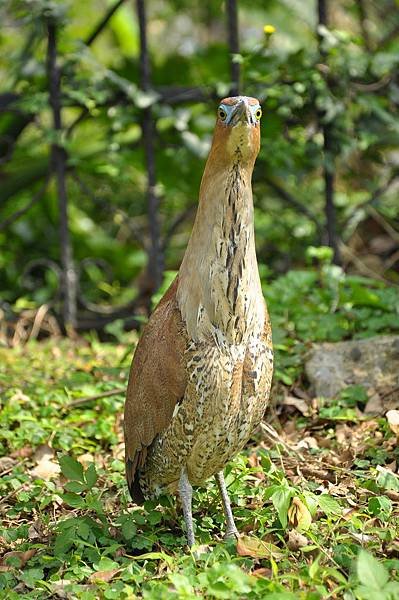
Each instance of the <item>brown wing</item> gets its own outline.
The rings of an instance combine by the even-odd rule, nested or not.
[[[148,449],[155,437],[167,427],[171,420],[176,403],[183,398],[186,386],[186,374],[184,353],[187,345],[187,335],[176,300],[176,295],[178,278],[176,278],[151,316],[144,330],[135,352],[130,373],[125,406],[124,426],[125,436],[126,475],[130,493],[134,501],[142,503],[143,497],[136,472],[145,464]]]

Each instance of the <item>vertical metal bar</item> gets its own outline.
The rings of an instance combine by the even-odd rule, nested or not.
[[[235,60],[233,56],[239,54],[240,49],[239,44],[238,21],[238,15],[237,0],[226,0],[227,26],[227,33],[230,56],[230,72],[232,85],[230,92],[231,96],[240,95],[240,63]]]
[[[321,25],[327,26],[328,19],[327,14],[327,7],[326,0],[318,0],[318,24]]]
[[[325,211],[327,231],[327,243],[332,248],[334,253],[333,258],[334,263],[340,264],[340,257],[336,227],[336,213],[334,200],[335,192],[335,163],[333,149],[333,137],[332,123],[322,123],[321,126],[324,141],[323,146],[324,156],[323,175],[325,187]],[[328,0],[318,0],[318,26],[328,27]],[[318,33],[319,49],[319,53],[322,60],[326,60],[326,54],[323,49],[321,43],[321,37]]]
[[[59,213],[59,229],[61,256],[62,278],[61,286],[63,301],[63,315],[64,325],[68,333],[73,333],[76,328],[77,298],[77,288],[76,273],[74,267],[72,249],[68,225],[68,203],[66,185],[66,153],[58,141],[62,131],[61,100],[60,84],[61,86],[60,70],[57,64],[57,34],[56,25],[53,20],[49,20],[47,24],[48,43],[47,54],[47,71],[49,90],[49,101],[52,111],[54,129],[57,137],[51,148],[51,167],[56,178]]]
[[[154,141],[155,131],[151,107],[146,107],[143,111],[141,123],[147,175],[147,191],[148,213],[150,240],[148,263],[148,273],[150,277],[152,291],[156,291],[159,287],[162,281],[164,265],[164,259],[160,237],[159,207],[160,203],[156,188],[155,153],[155,146]],[[151,72],[147,41],[147,24],[145,0],[136,0],[136,4],[140,34],[140,59],[139,63],[140,71],[140,80],[142,91],[148,91],[151,86]]]

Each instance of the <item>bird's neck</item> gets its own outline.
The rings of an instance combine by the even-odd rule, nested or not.
[[[253,206],[251,182],[252,168],[241,165],[239,161],[228,165],[213,164],[208,159],[201,185],[199,205],[193,229],[179,273],[179,283],[177,295],[179,306],[190,337],[195,340],[208,340],[213,338],[218,343],[236,344],[242,342],[264,319],[264,306],[257,264],[255,248]]]

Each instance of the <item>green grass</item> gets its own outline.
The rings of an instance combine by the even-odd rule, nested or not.
[[[198,558],[186,551],[181,511],[173,498],[162,498],[159,505],[150,501],[140,508],[130,503],[124,477],[122,431],[123,393],[89,399],[125,387],[132,350],[137,334],[124,334],[115,327],[116,343],[100,343],[94,338],[79,341],[57,340],[29,343],[26,347],[0,348],[1,440],[0,474],[1,518],[0,599],[33,598],[126,599],[140,597],[151,599],[189,598],[326,599],[392,600],[399,597],[399,479],[393,472],[399,460],[398,441],[384,417],[367,419],[363,413],[365,391],[348,387],[339,399],[310,401],[308,416],[282,402],[270,410],[268,420],[280,434],[276,444],[265,429],[258,429],[244,452],[233,461],[225,473],[241,538],[239,543],[223,543],[223,521],[220,501],[213,480],[194,492],[194,514],[198,544],[206,546]],[[393,291],[373,282],[349,279],[315,286],[313,271],[308,275],[291,274],[269,286],[268,293],[275,332],[277,366],[274,395],[277,402],[299,386],[306,395],[306,383],[303,378],[303,354],[322,325],[327,328],[321,339],[363,337],[393,329],[386,316],[392,314]],[[293,302],[300,289],[303,294],[302,303]],[[303,319],[308,318],[308,327],[303,329]]]

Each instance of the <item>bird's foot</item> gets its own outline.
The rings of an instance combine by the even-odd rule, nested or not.
[[[235,528],[233,529],[229,529],[225,532],[224,536],[224,540],[227,541],[234,540],[238,540],[239,536],[239,533],[237,529]]]

